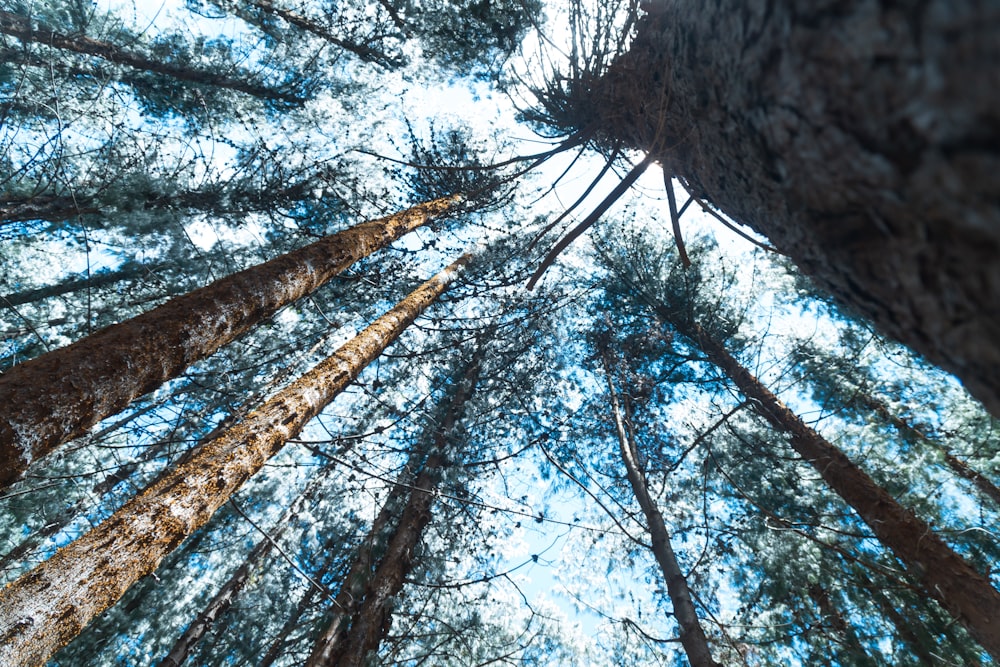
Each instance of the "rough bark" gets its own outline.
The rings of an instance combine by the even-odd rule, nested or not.
[[[314,647],[305,667],[360,667],[369,653],[376,651],[391,622],[391,612],[387,604],[402,588],[403,580],[412,567],[413,552],[431,518],[431,509],[442,466],[447,462],[447,452],[451,449],[449,437],[463,413],[465,405],[474,393],[480,377],[483,348],[480,344],[470,360],[441,420],[435,427],[430,442],[430,453],[419,451],[411,455],[406,470],[413,470],[422,464],[416,459],[424,459],[418,475],[411,485],[402,478],[393,488],[349,570],[335,599],[332,619]],[[408,500],[389,539],[383,556],[372,573],[371,552],[376,543],[384,542],[383,534],[388,523],[398,512],[399,500],[408,495]]]
[[[690,186],[693,192],[768,238],[818,284],[887,333],[959,377],[992,414],[1000,414],[1000,178],[1000,5],[979,0],[776,2],[657,0],[646,3],[651,13],[640,20],[634,42],[597,81],[583,82],[579,103],[586,124],[598,123],[610,141],[654,153],[666,170]]]
[[[612,378],[610,352],[606,349],[601,352],[607,380],[612,412],[621,455],[630,485],[646,519],[651,538],[652,551],[664,577],[676,619],[680,628],[680,640],[692,667],[720,667],[720,663],[714,660],[695,608],[687,580],[681,569],[671,545],[669,533],[661,513],[649,493],[645,476],[639,467],[638,454],[631,428],[622,412]]]
[[[163,558],[209,519],[215,511],[313,418],[442,293],[471,257],[465,255],[416,290],[325,360],[203,448],[87,534],[67,546],[0,592],[0,664],[39,665],[78,633],[91,619],[115,602],[137,580],[154,571]]]
[[[713,364],[723,371],[749,400],[753,409],[776,429],[787,434],[792,448],[816,469],[825,482],[853,508],[881,542],[902,561],[926,594],[939,602],[994,658],[1000,658],[1000,593],[991,585],[990,581],[947,545],[927,524],[901,505],[836,447],[807,425],[785,405],[700,325],[693,323],[677,328],[683,335],[695,342]],[[658,309],[660,316],[669,320],[667,309]]]
[[[354,263],[453,207],[460,199],[456,196],[423,204],[382,219],[366,222],[172,300],[131,320],[106,328],[71,345],[12,368],[0,377],[0,404],[7,406],[0,418],[0,490],[17,480],[32,461],[46,454],[61,443],[84,434],[92,425],[126,407],[130,402],[180,374],[187,367],[216,351],[286,305],[312,292]]]
[[[192,83],[237,91],[262,99],[277,100],[293,104],[303,104],[306,100],[296,95],[244,80],[236,79],[207,70],[184,67],[155,60],[112,44],[82,35],[63,34],[43,25],[33,26],[31,17],[0,11],[0,32],[17,38],[25,43],[34,43],[96,57],[110,62]]]

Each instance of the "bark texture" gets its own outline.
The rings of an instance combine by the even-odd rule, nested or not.
[[[316,415],[441,294],[470,259],[467,254],[421,286],[341,348],[237,424],[226,431],[87,534],[67,546],[0,592],[0,665],[40,665],[77,634],[94,617],[113,604],[134,582],[154,571],[164,556],[210,519],[213,513]]]
[[[676,619],[680,628],[680,640],[692,667],[720,667],[720,663],[714,660],[694,605],[689,587],[671,545],[670,536],[661,513],[649,493],[645,476],[639,466],[637,449],[631,427],[627,406],[624,415],[618,399],[611,373],[613,367],[609,351],[605,349],[601,353],[607,379],[612,411],[620,452],[631,488],[644,514],[651,538],[652,551],[664,577]]]
[[[989,581],[943,541],[927,524],[901,505],[836,447],[807,425],[785,405],[701,326],[694,322],[677,329],[695,342],[713,364],[725,373],[749,400],[755,411],[776,429],[787,434],[792,448],[817,470],[826,483],[851,506],[871,529],[877,538],[903,562],[927,595],[938,601],[995,659],[1000,659],[1000,594]],[[659,309],[660,317],[668,317],[667,309]]]
[[[177,298],[135,318],[107,328],[77,342],[10,369],[0,377],[0,403],[6,407],[0,418],[0,491],[21,477],[29,464],[67,440],[83,435],[90,427],[219,349],[286,305],[310,293],[359,260],[450,209],[461,199],[457,196],[431,201],[383,219],[366,222]]]
[[[598,122],[611,141],[650,152],[696,194],[768,238],[818,284],[887,333],[959,377],[992,414],[1000,416],[1000,148],[1000,4],[978,0],[932,0],[892,2],[877,0],[775,2],[652,0],[631,47],[579,95],[586,122]]]

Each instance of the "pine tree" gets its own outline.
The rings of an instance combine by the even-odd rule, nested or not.
[[[793,450],[819,472],[824,481],[854,509],[882,543],[903,562],[927,595],[938,601],[993,655],[1000,656],[1000,633],[991,613],[983,613],[985,609],[1000,608],[1000,595],[987,578],[978,572],[961,556],[953,550],[923,521],[899,503],[836,447],[804,422],[782,402],[727,350],[719,335],[707,327],[712,327],[730,337],[734,332],[724,315],[716,313],[705,326],[700,321],[703,307],[695,302],[700,287],[697,272],[689,272],[683,277],[657,266],[655,250],[647,254],[647,267],[629,266],[607,254],[602,259],[620,282],[622,293],[648,309],[662,325],[674,332],[707,358],[747,399],[752,409],[778,432],[786,434]]]
[[[823,288],[888,334],[958,376],[993,415],[1000,415],[1000,326],[996,317],[1000,243],[1000,199],[994,177],[1000,155],[981,148],[996,140],[1000,17],[979,2],[942,0],[904,9],[862,3],[835,10],[804,5],[754,6],[734,0],[707,9],[700,3],[651,0],[629,7],[621,24],[634,29],[619,36],[608,25],[574,24],[573,56],[566,73],[557,72],[536,89],[542,105],[526,114],[550,132],[583,136],[610,156],[632,148],[663,165],[669,181],[676,176],[696,201],[704,202],[766,237]],[[617,4],[607,1],[598,12],[612,13]],[[953,49],[954,35],[961,34],[963,49]]]
[[[0,444],[4,486],[19,478],[30,463],[63,442],[83,434],[93,424],[125,407],[134,399],[180,373],[187,366],[219,349],[283,306],[315,290],[351,264],[451,208],[458,197],[426,203],[387,218],[365,223],[176,299],[141,316],[102,331],[71,346],[13,368],[0,378],[1,399],[19,408],[4,415]],[[51,406],[61,406],[57,419],[52,419]]]
[[[466,255],[432,278],[333,355],[204,448],[88,534],[68,546],[5,589],[0,599],[2,638],[0,649],[8,662],[38,665],[81,630],[85,624],[119,598],[137,579],[154,570],[161,559],[201,525],[252,475],[371,362],[445,290],[470,257]]]

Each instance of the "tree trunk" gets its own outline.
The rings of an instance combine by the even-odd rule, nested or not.
[[[973,469],[966,463],[955,456],[943,445],[933,440],[921,431],[911,425],[904,419],[892,413],[884,402],[863,391],[857,398],[864,406],[892,425],[903,438],[914,442],[918,442],[931,447],[942,453],[945,462],[956,475],[972,483],[979,492],[994,503],[996,508],[1000,509],[1000,489],[989,479],[981,473]]]
[[[322,480],[326,477],[327,468],[316,476],[306,487],[278,520],[271,533],[262,538],[253,548],[241,564],[176,641],[166,656],[159,662],[159,667],[181,667],[193,650],[219,617],[225,613],[239,595],[250,576],[269,555],[277,540],[280,539],[290,522],[301,510],[304,504],[309,501]]]
[[[412,453],[406,469],[412,470],[421,465],[419,459],[427,457],[411,486],[401,478],[387,499],[343,582],[335,601],[333,618],[315,645],[305,667],[362,666],[365,656],[377,649],[391,622],[391,611],[387,603],[402,589],[403,579],[412,568],[413,552],[431,518],[431,507],[439,480],[441,467],[447,462],[448,452],[454,448],[449,439],[479,381],[483,351],[481,344],[471,358],[440,422],[434,429],[428,454],[423,451]],[[371,551],[382,535],[388,522],[398,510],[396,504],[409,492],[409,499],[374,573],[371,569]]]
[[[821,286],[895,338],[957,376],[994,416],[1000,412],[1000,178],[1000,6],[979,0],[777,2],[650,0],[630,49],[614,60],[598,80],[580,85],[578,125],[599,126],[607,142],[652,152],[670,174],[678,176],[694,193],[771,240]]]
[[[0,418],[0,491],[21,477],[29,464],[67,440],[83,435],[89,427],[179,374],[190,365],[205,358],[287,304],[310,293],[357,261],[453,207],[461,198],[454,196],[423,204],[382,219],[366,222],[177,298],[132,319],[107,328],[66,347],[11,368],[0,377],[0,403],[8,407]]]
[[[261,99],[276,100],[298,105],[303,104],[306,100],[294,94],[279,91],[266,86],[232,78],[203,69],[195,69],[158,61],[124,49],[114,44],[93,39],[83,35],[68,35],[57,32],[43,25],[33,28],[31,17],[0,11],[0,32],[17,38],[25,43],[36,43],[81,54],[93,56],[110,62],[196,84],[228,89],[244,93]]]
[[[851,506],[872,530],[876,537],[902,561],[927,594],[942,604],[992,656],[1000,660],[1000,595],[987,578],[975,570],[943,541],[927,524],[901,505],[835,446],[809,427],[745,368],[717,341],[696,322],[687,326],[678,326],[678,331],[694,342],[715,366],[721,369],[748,399],[755,411],[776,429],[787,434],[792,448],[815,468],[827,484]],[[669,311],[658,308],[659,317],[669,320]]]
[[[333,354],[202,449],[94,529],[67,546],[0,592],[0,664],[39,665],[82,630],[86,623],[116,601],[137,580],[155,570],[161,559],[210,518],[215,511],[313,418],[442,293],[470,259],[467,254],[429,280]]]
[[[0,297],[0,306],[19,306],[88,289],[94,289],[119,282],[138,278],[153,273],[154,267],[130,263],[114,271],[105,271],[92,274],[88,277],[71,279],[58,284],[19,292]]]
[[[817,583],[810,585],[807,591],[808,596],[816,605],[820,613],[820,620],[831,630],[836,642],[842,644],[852,659],[850,664],[865,666],[875,665],[863,647],[853,628],[834,604],[826,588]]]
[[[705,633],[698,617],[687,582],[674,553],[663,517],[648,490],[648,485],[638,463],[638,453],[629,419],[622,414],[612,376],[612,365],[609,351],[605,348],[601,353],[607,380],[613,417],[621,455],[632,490],[644,514],[651,537],[652,550],[663,574],[674,610],[674,615],[680,627],[680,640],[692,667],[721,667],[712,656]]]

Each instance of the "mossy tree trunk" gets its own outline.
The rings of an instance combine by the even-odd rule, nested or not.
[[[0,418],[0,490],[19,479],[32,461],[51,452],[59,444],[82,435],[101,419],[110,416],[233,340],[286,305],[314,291],[357,261],[454,207],[461,197],[455,196],[429,202],[382,219],[366,222],[174,299],[146,313],[93,334],[70,345],[9,369],[0,378],[0,404],[7,406]]]
[[[888,334],[959,377],[992,414],[1000,416],[1000,138],[1000,5],[978,0],[779,2],[648,0],[632,46],[595,79],[580,86],[584,125],[601,127],[607,141],[649,152],[696,195],[766,237],[826,290]]]
[[[212,517],[214,512],[312,419],[434,301],[444,292],[470,258],[467,254],[429,280],[333,354],[216,439],[212,441],[87,534],[68,545],[0,592],[0,664],[37,665],[44,663],[56,650],[77,635],[90,620],[117,601],[134,582],[154,571],[163,558]]]

